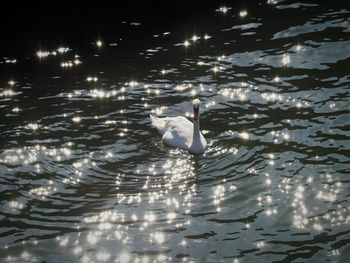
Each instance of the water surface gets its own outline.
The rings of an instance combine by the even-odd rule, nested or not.
[[[0,122],[0,258],[2,262],[328,262],[346,262],[350,255],[349,173],[350,169],[350,91],[349,87],[350,37],[350,6],[346,1],[326,2],[268,1],[242,5],[201,8],[194,18],[186,17],[183,22],[149,28],[146,20],[120,21],[130,38],[121,38],[111,26],[109,35],[53,46],[40,39],[41,47],[22,56],[6,55],[1,59]],[[164,146],[148,117],[151,112],[160,116],[191,116],[191,104],[193,97],[201,100],[201,127],[209,147],[203,156]]]

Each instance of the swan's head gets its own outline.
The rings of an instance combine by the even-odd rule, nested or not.
[[[197,121],[199,114],[200,100],[198,99],[194,99],[193,102],[193,109],[194,113],[193,115],[194,117],[193,116],[194,121]]]
[[[194,99],[193,102],[193,108],[195,109],[199,109],[200,104],[200,100],[198,99]]]

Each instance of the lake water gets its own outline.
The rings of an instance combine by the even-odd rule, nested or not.
[[[349,174],[350,170],[350,33],[350,4],[346,1],[297,2],[268,0],[260,2],[203,8],[193,17],[154,27],[141,20],[119,22],[127,34],[122,37],[110,27],[109,34],[62,43],[45,44],[45,39],[40,39],[40,49],[18,49],[19,55],[5,55],[1,59],[0,122],[0,262],[286,262],[347,262],[350,256]],[[162,116],[191,116],[193,98],[201,99],[201,128],[209,147],[202,156],[165,146],[149,120],[150,112]]]

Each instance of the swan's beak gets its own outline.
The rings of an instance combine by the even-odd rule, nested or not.
[[[199,113],[199,107],[195,108],[194,106],[193,111],[193,120],[196,121],[197,121]]]

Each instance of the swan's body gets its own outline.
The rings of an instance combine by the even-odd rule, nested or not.
[[[198,99],[193,101],[194,113],[194,121],[193,123],[186,118],[181,116],[175,117],[167,117],[161,118],[151,115],[150,116],[152,126],[154,126],[162,136],[162,140],[167,144],[174,147],[178,147],[189,151],[195,153],[203,153],[207,146],[206,140],[201,133],[199,127],[199,105],[200,103]]]

